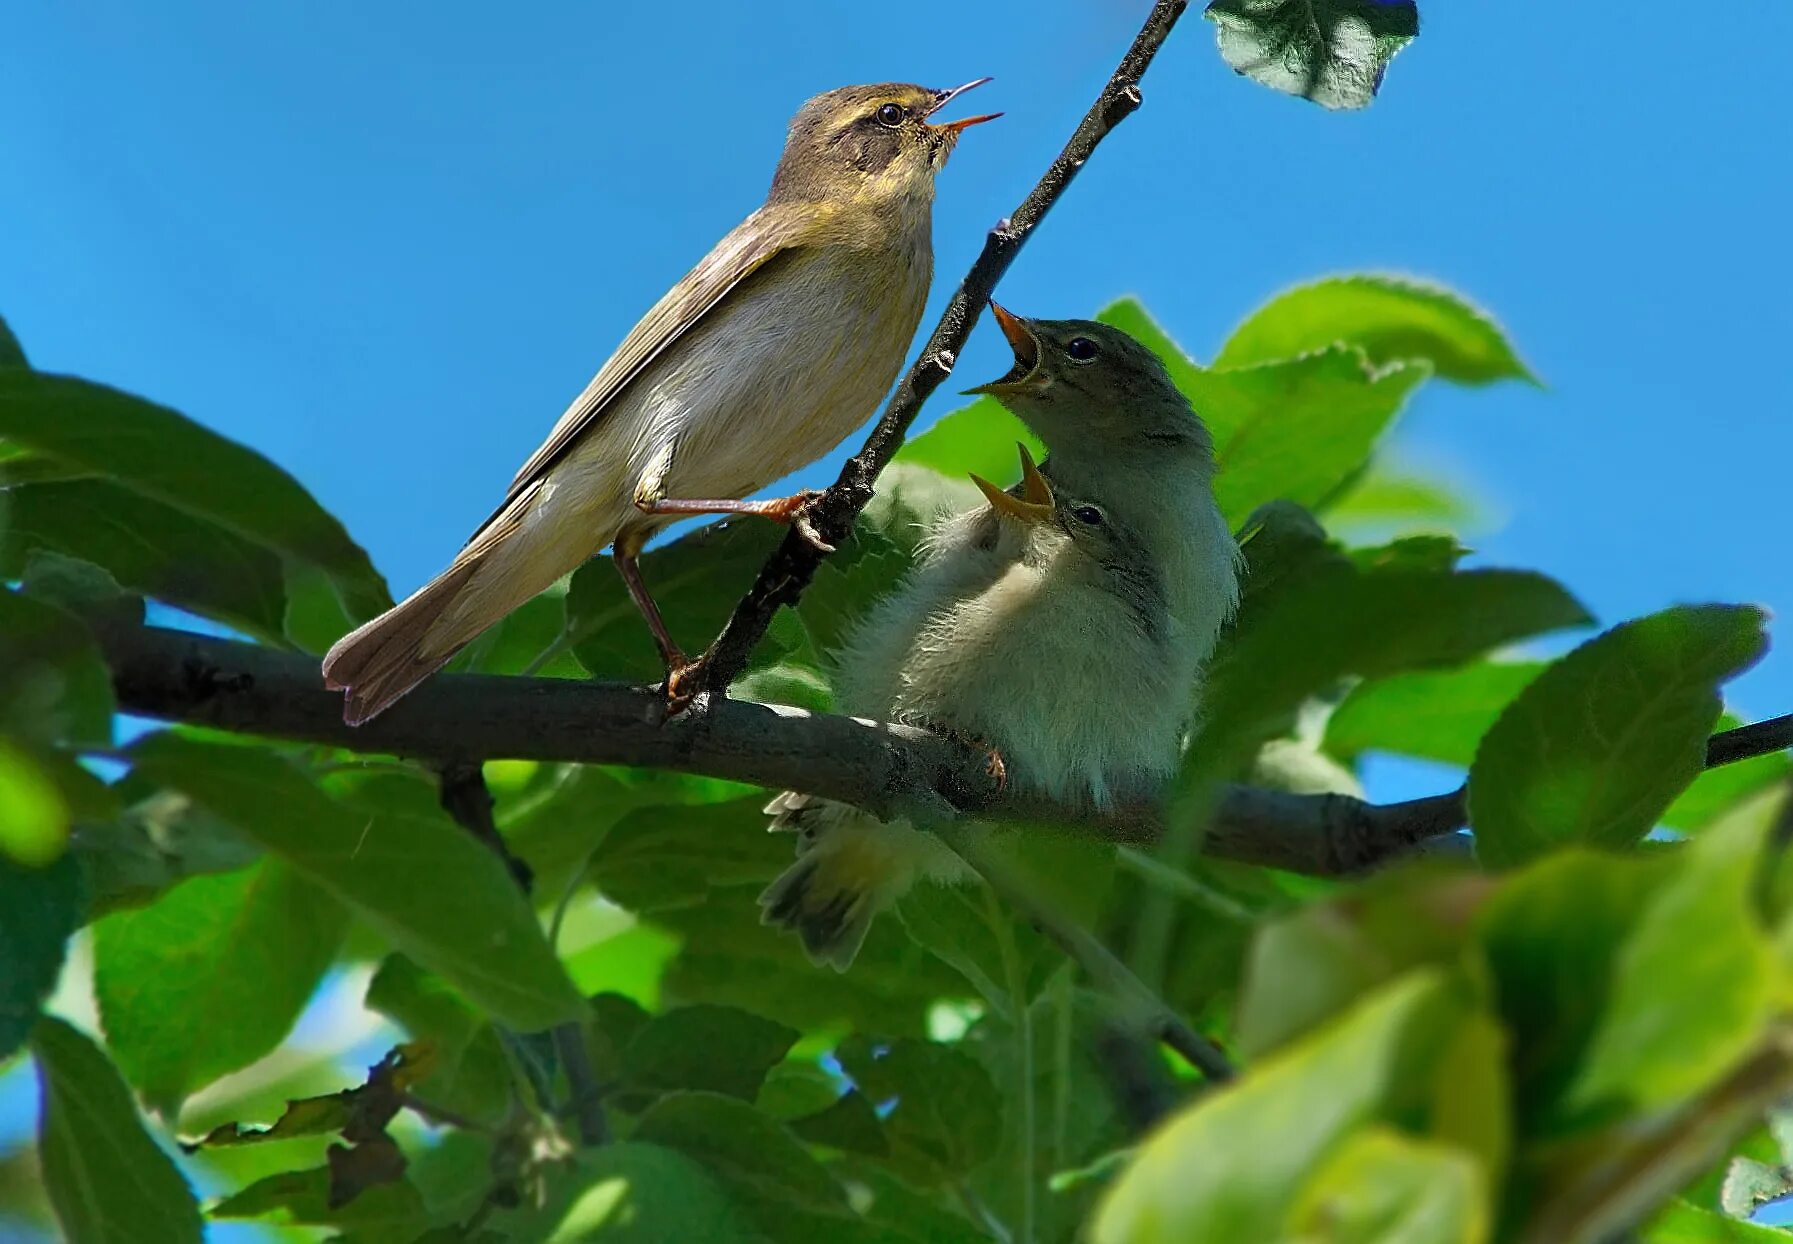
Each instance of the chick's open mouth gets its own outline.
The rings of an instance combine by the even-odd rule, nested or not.
[[[1027,379],[1038,366],[1040,355],[1039,343],[1025,321],[992,301],[991,309],[1012,350],[1015,360],[1014,367],[993,383],[1003,385],[1017,384]]]

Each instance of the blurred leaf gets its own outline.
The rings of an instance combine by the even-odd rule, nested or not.
[[[451,664],[451,669],[500,674],[520,674],[565,632],[568,620],[566,591],[557,586],[531,598],[473,640]],[[533,672],[546,677],[583,677],[584,671],[571,652],[562,652]]]
[[[1480,384],[1506,378],[1536,380],[1519,359],[1499,326],[1485,311],[1445,287],[1407,278],[1380,274],[1359,274],[1322,279],[1284,291],[1252,313],[1231,335],[1213,364],[1217,367],[1237,367],[1291,358],[1341,342],[1360,347],[1376,366],[1407,359],[1429,362],[1438,376],[1463,383]]]
[[[586,1189],[560,1218],[548,1244],[659,1244],[674,1241],[756,1244],[764,1238],[749,1227],[708,1170],[673,1149],[636,1142],[625,1142],[578,1155],[579,1177]]]
[[[4,318],[0,316],[0,367],[15,367],[24,368],[28,367],[28,362],[21,345]]]
[[[800,1034],[794,1029],[735,1007],[693,1004],[652,1018],[634,1034],[622,1053],[622,1090],[630,1096],[657,1096],[673,1090],[705,1090],[753,1102],[768,1071],[783,1059]]]
[[[969,406],[945,414],[925,431],[908,439],[895,456],[895,460],[929,468],[951,478],[976,473],[1004,488],[1020,479],[1020,464],[1016,444],[1024,444],[1037,460],[1047,455],[1044,446],[1026,425],[991,396],[980,396]]]
[[[215,1126],[199,1139],[182,1147],[190,1153],[213,1149],[260,1145],[299,1137],[339,1132],[354,1145],[371,1145],[374,1162],[369,1170],[354,1172],[355,1155],[340,1156],[334,1147],[328,1154],[332,1176],[332,1204],[346,1204],[363,1186],[394,1181],[404,1168],[403,1156],[390,1151],[382,1158],[387,1128],[405,1104],[405,1094],[430,1073],[435,1053],[426,1042],[394,1047],[369,1069],[365,1083],[314,1097],[288,1100],[279,1118],[269,1127],[255,1127],[232,1121]],[[380,1177],[377,1167],[384,1167],[388,1177]],[[351,1182],[345,1187],[341,1178],[346,1175]],[[353,1182],[370,1173],[375,1177]]]
[[[143,1128],[125,1085],[97,1045],[61,1020],[44,1017],[31,1035],[42,1098],[38,1130],[38,1148],[46,1189],[69,1244],[198,1244],[203,1234],[198,1206],[184,1178]]]
[[[141,905],[184,877],[231,871],[247,867],[261,857],[261,851],[252,841],[181,793],[158,788],[138,775],[128,774],[107,791],[122,808],[116,815],[75,824],[70,848],[82,864],[92,895],[94,917],[119,908]]]
[[[848,631],[875,603],[894,589],[913,563],[908,551],[872,525],[862,522],[839,551],[824,561],[801,599],[797,610],[817,654],[828,654],[838,651]]]
[[[1645,1228],[1635,1237],[1640,1244],[1787,1244],[1793,1237],[1788,1231],[1775,1227],[1742,1221],[1677,1200],[1672,1202]]]
[[[1734,1218],[1748,1218],[1761,1206],[1793,1194],[1793,1171],[1784,1166],[1771,1165],[1741,1156],[1731,1162],[1723,1183],[1721,1195],[1724,1213]]]
[[[1097,1244],[1204,1244],[1273,1239],[1300,1190],[1328,1152],[1368,1122],[1423,1119],[1424,1108],[1452,1086],[1433,1085],[1433,1069],[1470,1013],[1449,981],[1436,972],[1412,973],[1372,994],[1331,1023],[1252,1066],[1240,1080],[1203,1097],[1153,1134],[1103,1200],[1090,1232]]]
[[[249,748],[203,743],[164,732],[141,741],[132,749],[137,769],[151,779],[185,792],[322,886],[410,958],[452,982],[499,1021],[521,1031],[536,1031],[581,1017],[585,1006],[545,939],[532,910],[497,857],[447,819],[360,813],[329,798],[279,756]]]
[[[44,868],[62,855],[67,845],[71,811],[56,781],[44,769],[30,750],[0,735],[0,863],[11,861],[29,868]]]
[[[1457,529],[1483,521],[1481,506],[1446,483],[1389,468],[1379,459],[1374,459],[1341,490],[1324,504],[1327,520],[1335,529],[1384,524],[1407,524]]]
[[[333,898],[277,860],[267,858],[248,870],[185,880],[145,907],[108,916],[94,925],[94,989],[108,1045],[131,1085],[168,1117],[176,1116],[181,1101],[194,1091],[272,1051],[290,1030],[332,961],[346,929],[347,915]]]
[[[72,378],[19,370],[0,370],[0,437],[103,474],[135,492],[213,522],[287,556],[315,564],[329,574],[348,610],[357,617],[372,616],[392,603],[382,578],[342,527],[291,476],[254,451],[218,435],[175,411],[105,386]]]
[[[890,1149],[889,1164],[919,1186],[954,1183],[994,1154],[1001,1139],[1002,1101],[988,1072],[973,1056],[953,1046],[906,1038],[879,1044],[857,1034],[844,1041],[835,1052],[842,1068],[866,1098],[880,1108]]]
[[[303,563],[289,561],[284,565],[286,610],[283,625],[285,636],[303,651],[321,655],[338,639],[354,628],[355,623],[339,598],[329,577],[316,567]]]
[[[687,652],[699,652],[715,637],[771,552],[783,538],[784,528],[774,523],[752,518],[707,524],[644,554],[640,561],[643,578],[671,630]],[[606,678],[656,682],[664,675],[663,664],[644,620],[627,594],[620,576],[605,557],[588,561],[572,576],[565,601],[567,625],[575,639],[573,650],[586,671]],[[774,654],[762,650],[761,659]]]
[[[1273,89],[1302,97],[1332,109],[1365,108],[1378,93],[1387,64],[1418,32],[1418,7],[1412,0],[1212,0],[1205,15],[1216,23],[1218,47],[1224,60],[1235,71]]]
[[[850,1089],[824,1108],[786,1121],[792,1132],[809,1143],[850,1152],[883,1158],[890,1155],[890,1144],[875,1106],[858,1090]]]
[[[92,635],[80,620],[59,607],[12,591],[0,589],[0,731],[11,731],[29,739],[58,740],[104,747],[111,745],[115,705],[110,674]]]
[[[281,1172],[261,1179],[223,1199],[208,1211],[209,1218],[226,1220],[269,1219],[282,1224],[332,1227],[378,1233],[377,1239],[408,1240],[427,1225],[426,1205],[415,1187],[402,1179],[389,1181],[364,1189],[345,1204],[332,1204],[332,1169],[322,1167],[306,1170]]]
[[[16,575],[30,554],[45,549],[103,566],[123,587],[217,620],[252,635],[278,642],[283,636],[286,603],[281,560],[274,552],[203,516],[197,516],[107,479],[85,479],[66,482],[33,484],[8,490],[7,524],[0,536],[0,575]]]
[[[1490,1193],[1485,1172],[1469,1155],[1449,1146],[1412,1139],[1390,1128],[1366,1128],[1335,1150],[1304,1184],[1290,1212],[1286,1238],[1340,1244],[1483,1244],[1491,1237]]]
[[[1484,737],[1469,775],[1469,808],[1479,857],[1492,867],[1509,866],[1568,842],[1624,848],[1641,838],[1703,767],[1706,739],[1721,708],[1717,685],[1754,662],[1765,647],[1762,612],[1748,606],[1677,607],[1615,628],[1587,642],[1548,668],[1518,696]]]
[[[1704,829],[1746,800],[1786,780],[1793,771],[1793,755],[1783,750],[1704,770],[1660,816],[1659,823],[1671,828],[1691,831]],[[1727,712],[1715,723],[1718,732],[1744,724]]]
[[[365,1005],[399,1024],[414,1041],[427,1042],[431,1052],[427,1074],[415,1084],[415,1093],[422,1101],[493,1126],[502,1121],[511,1101],[512,1077],[500,1040],[491,1023],[448,983],[425,972],[400,953],[386,956],[367,987]]]
[[[1582,606],[1552,580],[1533,573],[1501,570],[1425,570],[1396,565],[1363,570],[1304,524],[1300,511],[1275,509],[1246,547],[1245,595],[1235,627],[1223,637],[1207,676],[1201,733],[1192,755],[1235,756],[1285,728],[1293,712],[1307,697],[1330,690],[1346,675],[1376,678],[1411,669],[1454,665],[1521,638],[1587,622]]]
[[[1482,738],[1501,712],[1547,665],[1540,661],[1483,661],[1448,669],[1404,672],[1361,683],[1349,693],[1328,718],[1324,744],[1326,751],[1350,761],[1365,751],[1389,752],[1468,767]]]
[[[1453,962],[1492,886],[1486,879],[1439,863],[1421,862],[1394,867],[1332,900],[1314,903],[1260,927],[1250,949],[1235,1022],[1235,1038],[1242,1053],[1254,1059],[1304,1035],[1368,993],[1413,968]]]
[[[769,881],[789,860],[790,844],[765,832],[764,796],[758,794],[748,799],[703,807],[664,806],[639,809],[620,820],[597,846],[592,867],[597,886],[614,901],[632,911],[647,912],[701,902],[714,886]]]
[[[745,1103],[721,1094],[690,1092],[664,1096],[640,1117],[632,1139],[676,1150],[709,1172],[750,1215],[761,1230],[776,1239],[854,1240],[857,1220],[848,1209],[844,1192],[828,1172],[787,1129]]]
[[[81,870],[73,857],[65,855],[45,868],[30,868],[0,857],[0,1064],[25,1042],[38,1018],[40,1005],[56,985],[65,957],[67,942],[85,918],[86,896]]]

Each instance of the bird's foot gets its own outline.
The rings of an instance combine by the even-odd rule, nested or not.
[[[677,660],[668,663],[668,672],[660,688],[664,694],[667,720],[677,716],[688,708],[701,689],[707,664],[702,656],[693,661],[688,661],[680,654]]]
[[[814,525],[811,516],[814,503],[824,495],[821,491],[810,489],[805,489],[791,496],[768,503],[767,516],[791,525],[804,540],[821,553],[830,554],[836,551],[836,546],[823,539]]]
[[[984,743],[977,739],[973,744],[980,747],[986,752],[985,774],[995,783],[994,795],[1000,795],[1006,788],[1008,777],[1006,764],[999,750]]]

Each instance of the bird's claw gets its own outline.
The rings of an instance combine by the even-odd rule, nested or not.
[[[686,710],[700,690],[705,666],[705,661],[701,657],[694,661],[684,662],[669,666],[665,680],[661,685],[664,694],[666,711],[664,720],[669,720]]]
[[[995,794],[1000,795],[1006,788],[1008,777],[1006,764],[997,748],[981,744],[986,752],[985,774],[995,782]]]
[[[815,502],[824,495],[819,491],[806,489],[784,500],[776,517],[788,522],[805,541],[821,553],[830,554],[836,551],[836,546],[822,538],[811,519],[810,512]]]

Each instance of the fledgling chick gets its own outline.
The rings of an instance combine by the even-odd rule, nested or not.
[[[1154,355],[1112,328],[1080,322],[1032,322],[1006,317],[1018,371],[987,387],[1033,427],[1053,452],[1038,471],[1023,451],[1023,482],[1012,495],[978,480],[991,504],[944,521],[932,534],[911,577],[871,611],[835,658],[841,711],[929,727],[994,749],[1015,786],[1071,807],[1101,808],[1153,796],[1176,768],[1203,664],[1237,599],[1237,550],[1212,498],[1213,454],[1208,434]],[[787,791],[768,804],[773,829],[799,832],[798,861],[760,896],[765,921],[796,930],[811,958],[843,970],[853,961],[872,919],[921,875],[949,883],[964,875],[959,859],[933,835],[902,822],[884,823],[850,807]]]
[[[380,713],[487,628],[607,546],[668,667],[667,692],[676,705],[684,660],[640,576],[635,558],[655,531],[685,514],[748,513],[801,524],[805,495],[755,502],[739,500],[825,454],[865,419],[895,378],[923,309],[931,278],[931,212],[935,180],[964,130],[992,115],[934,124],[927,119],[982,79],[948,91],[898,84],[847,87],[816,96],[796,114],[766,201],[647,312],[516,475],[505,498],[443,573],[398,605],[338,641],[322,662],[326,686],[346,692],[344,720],[356,725]],[[729,141],[734,118],[726,117],[710,140]]]

